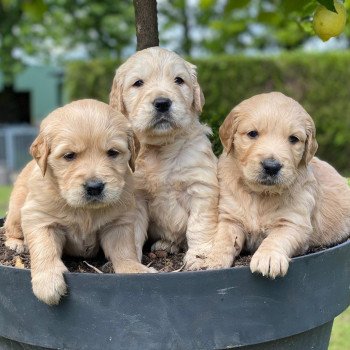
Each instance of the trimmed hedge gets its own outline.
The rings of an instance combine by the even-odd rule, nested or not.
[[[229,111],[242,100],[258,93],[273,91],[280,91],[300,102],[314,119],[317,127],[317,138],[319,145],[318,156],[332,164],[345,175],[350,175],[350,52],[337,52],[318,54],[311,54],[303,52],[296,52],[277,56],[267,57],[224,56],[205,59],[189,59],[198,66],[199,80],[204,92],[206,102],[201,119],[212,127],[214,132],[213,140],[213,147],[216,154],[220,154],[222,149],[217,132],[218,128]],[[97,60],[85,62],[73,62],[67,67],[66,86],[70,99],[89,97],[107,101],[115,70],[119,62],[108,60]]]

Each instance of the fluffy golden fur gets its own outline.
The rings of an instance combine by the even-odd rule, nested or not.
[[[212,252],[206,263],[209,268],[229,267],[237,255],[244,249],[254,254],[250,264],[251,271],[273,278],[285,275],[288,269],[290,258],[298,254],[304,253],[309,247],[326,246],[342,241],[350,235],[350,191],[345,180],[328,164],[314,157],[317,147],[313,120],[298,102],[277,92],[254,96],[242,102],[231,111],[220,128],[220,138],[225,149],[219,160],[218,173],[220,188],[219,215],[218,231]]]
[[[71,103],[54,111],[42,122],[39,135],[33,143],[30,150],[35,160],[31,161],[18,177],[11,196],[8,215],[5,223],[6,245],[20,252],[28,245],[31,258],[32,285],[34,293],[39,299],[48,304],[57,304],[66,291],[66,286],[63,274],[67,270],[61,259],[62,252],[69,255],[88,257],[93,256],[101,246],[107,258],[111,260],[116,272],[151,272],[148,268],[140,264],[137,257],[133,229],[135,217],[132,171],[136,154],[133,144],[133,134],[125,117],[105,104],[94,100],[79,100]]]
[[[138,204],[139,215],[136,225],[136,232],[139,256],[148,231],[149,235],[155,242],[152,248],[176,252],[187,238],[188,250],[185,256],[186,269],[199,269],[203,263],[202,258],[211,246],[211,241],[217,230],[217,205],[218,199],[217,160],[213,153],[207,136],[211,130],[200,123],[198,118],[204,103],[204,97],[197,80],[195,66],[187,62],[175,53],[158,47],[154,47],[138,52],[126,61],[117,71],[113,83],[110,99],[111,106],[127,116],[140,142],[140,151],[136,164],[136,178],[139,197]]]

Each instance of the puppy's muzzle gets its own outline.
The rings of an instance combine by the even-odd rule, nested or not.
[[[152,128],[165,130],[171,128],[175,127],[176,125],[173,118],[171,114],[171,108],[172,102],[169,98],[158,97],[153,101],[153,105],[155,109],[155,114],[152,120],[151,125]]]
[[[105,187],[105,185],[102,181],[98,180],[89,180],[84,183],[84,185],[85,193],[88,198],[94,199],[101,196]]]
[[[157,112],[163,113],[168,112],[172,104],[172,102],[170,99],[166,98],[158,97],[160,98],[156,98],[153,102],[153,104]]]
[[[278,181],[279,175],[281,170],[283,166],[280,162],[272,158],[264,159],[261,163],[262,168],[262,172],[260,180],[261,183],[265,185],[273,185],[277,183]]]

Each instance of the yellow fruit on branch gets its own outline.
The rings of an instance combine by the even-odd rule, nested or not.
[[[334,1],[334,5],[337,12],[332,12],[322,5],[319,5],[316,9],[313,20],[313,27],[316,34],[318,36],[324,41],[326,41],[333,37],[337,36],[342,33],[345,27],[347,14],[344,6],[341,1]]]

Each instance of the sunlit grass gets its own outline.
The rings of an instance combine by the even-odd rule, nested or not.
[[[350,308],[349,308],[335,319],[332,332],[329,350],[341,350],[350,349]]]
[[[8,202],[12,188],[11,186],[0,186],[0,217],[3,217],[5,214],[8,208]]]

